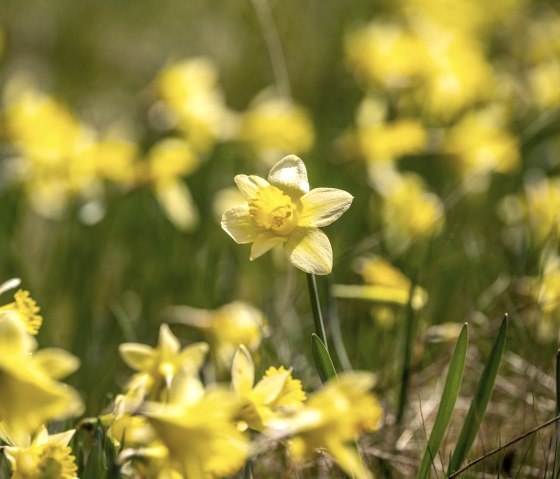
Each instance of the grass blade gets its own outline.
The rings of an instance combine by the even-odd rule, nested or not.
[[[438,451],[452,415],[456,401],[458,397],[462,381],[467,352],[468,342],[468,327],[466,323],[462,329],[456,343],[449,367],[443,390],[440,404],[434,424],[417,476],[418,479],[424,479],[428,477],[431,466]]]
[[[324,344],[316,334],[312,334],[312,352],[315,364],[322,382],[324,383],[333,378],[337,377],[337,374],[331,358]]]
[[[491,396],[493,390],[499,367],[505,346],[507,336],[508,316],[506,314],[503,320],[497,337],[493,345],[487,362],[485,366],[466,417],[458,440],[454,451],[451,458],[448,470],[448,475],[458,470],[465,459],[474,441],[479,429]]]

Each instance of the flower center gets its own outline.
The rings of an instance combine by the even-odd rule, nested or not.
[[[280,235],[287,235],[291,233],[297,225],[296,218],[296,206],[290,197],[274,186],[267,186],[259,189],[255,198],[249,200],[249,211],[251,216],[257,225],[264,228],[269,229]]]

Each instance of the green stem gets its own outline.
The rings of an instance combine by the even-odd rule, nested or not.
[[[319,297],[315,277],[312,273],[307,273],[307,279],[311,304],[315,327],[316,333],[319,337],[328,351],[328,347],[325,328],[324,323],[322,316]]]

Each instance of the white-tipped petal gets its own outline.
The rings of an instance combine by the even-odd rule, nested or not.
[[[305,165],[301,159],[294,155],[290,155],[285,157],[273,166],[269,174],[268,179],[269,183],[295,196],[301,196],[309,191],[309,184]]]
[[[298,216],[298,223],[302,226],[306,226],[323,227],[329,225],[340,217],[350,206],[354,197],[343,190],[331,188],[317,188],[308,192],[301,198],[302,210]]]
[[[241,244],[250,243],[254,241],[257,236],[264,230],[256,224],[250,215],[247,204],[229,209],[222,217],[221,225],[224,230],[233,238],[236,243]]]
[[[317,275],[325,275],[330,273],[332,269],[333,258],[331,246],[328,238],[320,229],[313,227],[308,227],[304,228],[297,228],[290,236],[284,247],[286,254],[293,265],[305,272]]]

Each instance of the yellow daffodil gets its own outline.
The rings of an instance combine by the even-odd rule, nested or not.
[[[339,284],[333,286],[333,294],[338,297],[367,300],[390,304],[405,305],[409,302],[411,282],[404,274],[384,259],[378,256],[371,256],[358,259],[356,264],[356,268],[358,272],[363,278],[365,285],[345,285]],[[427,298],[427,294],[424,289],[417,286],[413,290],[412,307],[419,309],[425,305]]]
[[[249,452],[249,444],[245,435],[237,429],[234,419],[239,412],[239,402],[233,392],[220,389],[205,391],[199,380],[182,372],[173,384],[170,393],[170,402],[165,404],[149,403],[146,409],[146,416],[168,450],[170,467],[190,479],[200,479],[224,477],[233,475],[242,467]]]
[[[166,67],[159,75],[156,81],[159,94],[166,108],[172,124],[175,123],[184,132],[187,139],[197,151],[207,151],[214,145],[216,141],[228,135],[230,116],[225,104],[218,82],[216,67],[208,58],[190,58]]]
[[[54,419],[63,419],[81,412],[82,404],[76,390],[56,381],[74,371],[78,365],[78,360],[65,351],[52,349],[33,352],[36,346],[34,339],[27,333],[22,324],[11,312],[0,312],[0,419],[6,432],[17,443],[23,443],[30,432],[35,431],[42,424]]]
[[[277,158],[291,152],[298,154],[306,153],[313,146],[314,138],[314,129],[308,113],[302,107],[295,104],[289,99],[280,97],[258,99],[242,117],[239,135],[239,139],[248,144],[267,164],[273,164]]]
[[[12,471],[11,479],[44,479],[48,478],[59,479],[77,479],[77,468],[72,451],[68,444],[76,430],[71,430],[51,436],[43,425],[30,442],[29,438],[22,444],[12,442],[9,436],[3,438],[0,431],[0,437],[8,443],[4,448],[4,453],[10,464]]]
[[[255,376],[254,364],[250,353],[243,344],[237,350],[234,357],[232,367],[232,385],[235,392],[242,402],[240,418],[250,427],[256,430],[263,430],[271,418],[275,417],[281,412],[288,412],[296,410],[302,405],[306,397],[302,389],[301,381],[292,378],[291,370],[287,370],[283,367],[278,368],[272,367],[268,368],[263,378],[256,385],[254,384]]]
[[[268,432],[272,436],[289,438],[289,450],[294,460],[301,461],[310,459],[316,449],[323,449],[335,459],[345,472],[359,479],[368,479],[372,477],[370,473],[364,469],[353,443],[357,436],[365,432],[378,429],[381,423],[382,411],[375,397],[369,392],[375,380],[371,373],[355,372],[340,375],[338,379],[333,379],[317,392],[311,395],[303,407],[292,415],[277,419],[269,423],[270,428]]]
[[[222,228],[239,244],[252,243],[250,259],[255,260],[275,246],[282,244],[286,255],[291,263],[304,272],[321,275],[329,274],[332,269],[332,250],[328,238],[319,228],[330,224],[340,217],[349,207],[353,198],[350,194],[342,190],[331,188],[318,188],[310,190],[305,166],[302,160],[292,154],[281,160],[272,167],[267,180],[257,176],[237,175],[235,181],[248,204],[228,210],[222,217]]]
[[[35,301],[27,290],[18,290],[14,296],[14,302],[0,307],[0,313],[9,311],[13,313],[22,323],[30,334],[36,335],[41,327],[43,320],[42,316],[38,314],[40,309]]]
[[[138,372],[130,379],[127,389],[134,389],[140,384],[145,385],[148,396],[152,399],[158,400],[163,399],[175,376],[182,371],[192,375],[198,374],[208,350],[208,345],[204,343],[196,343],[181,349],[180,342],[171,331],[168,325],[162,324],[160,328],[158,344],[156,348],[136,343],[122,343],[119,348],[120,355],[127,365]]]
[[[525,202],[525,214],[527,218],[529,226],[537,241],[541,242],[545,241],[554,230],[558,230],[560,223],[560,176],[548,178],[544,177],[528,182],[526,187]]]
[[[219,366],[230,367],[233,356],[239,345],[243,344],[252,352],[256,351],[259,346],[266,331],[265,317],[261,311],[249,303],[242,301],[234,301],[214,310],[207,310],[195,308],[188,306],[174,306],[167,309],[163,314],[172,321],[198,329],[202,331],[206,339],[211,345],[211,351],[216,356]]]
[[[187,142],[178,138],[167,138],[155,144],[149,151],[146,162],[147,167],[143,174],[142,180],[152,183],[157,198],[164,212],[170,221],[180,230],[185,231],[194,228],[198,221],[198,213],[191,194],[182,177],[191,174],[199,167],[200,161],[198,157]]]

